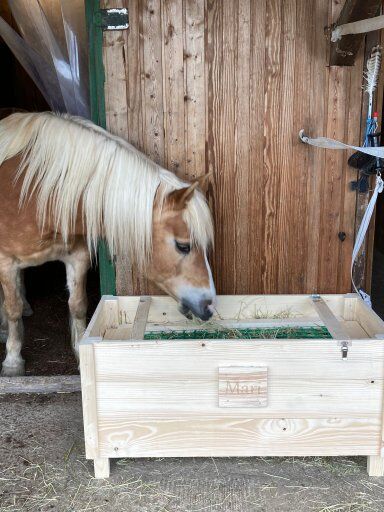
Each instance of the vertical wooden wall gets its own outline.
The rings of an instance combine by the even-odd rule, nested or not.
[[[216,250],[212,258],[218,293],[274,293],[345,292],[350,290],[350,263],[355,227],[356,196],[348,187],[355,174],[346,164],[347,154],[314,149],[299,142],[298,133],[302,127],[311,136],[324,135],[359,145],[362,96],[363,48],[354,67],[328,67],[328,47],[323,28],[336,20],[344,2],[334,0],[103,0],[104,7],[128,6],[130,21],[130,31],[105,33],[105,52],[107,123],[111,131],[127,139],[156,161],[183,177],[191,179],[210,171],[215,172],[207,191],[214,214],[216,229]],[[117,261],[117,293],[144,293],[147,285],[131,273],[127,262]],[[347,234],[342,243],[337,235],[341,231]]]

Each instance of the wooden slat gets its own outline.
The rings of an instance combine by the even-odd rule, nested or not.
[[[129,341],[109,341],[95,344],[96,358],[101,363],[97,367],[98,381],[115,381],[129,379],[129,373],[149,374],[160,367],[174,376],[179,380],[200,377],[205,373],[213,378],[219,363],[264,366],[273,367],[275,372],[282,378],[332,378],[341,379],[353,375],[353,379],[374,380],[383,378],[382,360],[384,347],[382,342],[375,339],[354,340],[348,355],[348,361],[342,361],[340,348],[335,340],[275,340],[268,340],[224,340],[202,340],[153,341],[147,340],[139,345]],[[133,363],[133,352],[135,352],[135,363]],[[132,369],[128,373],[127,368]]]
[[[380,477],[384,476],[384,458],[381,456],[373,455],[375,456],[369,456],[367,460],[367,471],[369,476],[378,477]]]
[[[103,57],[105,76],[112,78],[106,80],[105,85],[106,122],[107,128],[110,132],[121,137],[126,140],[130,140],[129,123],[128,100],[127,90],[128,86],[128,80],[132,82],[132,70],[127,67],[127,62],[126,57],[127,53],[126,48],[128,42],[131,38],[130,32],[132,28],[128,31],[104,31]],[[127,258],[122,255],[118,255],[116,262],[116,289],[118,294],[132,294],[134,290],[133,285],[133,272],[131,263]],[[100,7],[106,9],[124,7],[128,8],[131,28],[133,26],[133,30],[137,29],[136,19],[132,18],[131,7],[129,0],[102,0]]]
[[[0,377],[0,395],[26,393],[50,394],[51,393],[68,393],[77,392],[81,390],[80,381],[80,376],[76,375],[62,375],[58,376],[34,376],[12,377]]]
[[[240,204],[240,199],[237,192],[237,181],[235,173],[235,140],[234,136],[235,130],[235,85],[236,63],[235,54],[238,18],[236,10],[236,1],[230,2],[218,2],[221,14],[222,24],[221,28],[222,32],[221,37],[222,51],[221,55],[222,61],[219,69],[220,91],[220,102],[218,107],[219,137],[219,143],[222,160],[219,171],[220,175],[220,185],[215,189],[216,201],[216,206],[219,216],[219,222],[225,226],[225,234],[221,240],[222,263],[223,268],[232,268],[235,264],[234,254],[235,240],[235,233],[242,227],[235,224],[233,212],[237,210]],[[223,290],[236,289],[234,273],[229,273],[225,276],[220,274],[219,283]],[[231,203],[235,209],[227,207]]]
[[[250,0],[240,0],[237,5],[238,26],[235,35],[236,39],[235,43],[236,53],[234,93],[235,99],[235,160],[237,169],[234,186],[234,195],[238,198],[235,205],[235,216],[234,223],[236,227],[234,231],[234,256],[236,263],[234,267],[234,293],[249,289],[249,279],[247,273],[249,265],[248,255],[244,248],[247,244],[249,239],[249,232],[253,227],[253,222],[249,216],[250,198],[248,193],[250,168],[250,159],[249,148],[251,135],[250,130],[250,99],[249,95],[250,79],[250,69],[249,65],[250,51],[250,23],[251,9]]]
[[[210,414],[202,421],[190,414],[170,416],[152,415],[138,416],[133,420],[128,417],[104,419],[100,426],[100,454],[106,457],[168,457],[201,456],[293,456],[377,455],[380,429],[379,420],[355,419],[342,419],[335,417],[324,419],[253,419],[246,415],[240,415],[236,417],[224,417]]]
[[[266,5],[265,73],[264,136],[264,168],[263,201],[264,241],[263,239],[265,264],[262,277],[264,290],[268,290],[272,293],[278,293],[277,279],[278,275],[278,253],[276,249],[280,234],[276,229],[276,218],[279,199],[280,182],[279,178],[280,170],[280,152],[276,143],[279,137],[281,125],[278,113],[280,109],[278,107],[281,95],[281,68],[280,64],[281,52],[281,47],[279,43],[279,37],[281,33],[282,13],[282,3],[278,0],[270,0]]]
[[[279,144],[286,148],[285,152],[280,152],[279,181],[279,191],[280,197],[277,214],[278,248],[279,255],[278,262],[278,275],[277,292],[284,293],[291,289],[292,272],[285,272],[291,258],[290,251],[287,250],[287,240],[292,240],[293,223],[287,223],[287,219],[290,214],[294,201],[292,195],[292,186],[296,186],[296,165],[292,166],[293,147],[291,143],[295,119],[294,113],[295,109],[295,90],[302,79],[297,76],[297,85],[292,78],[295,74],[296,26],[296,0],[288,0],[284,5],[284,13],[282,21],[282,30],[285,35],[285,41],[282,46],[281,67],[281,74],[280,106],[274,115],[279,121],[281,127]],[[295,243],[292,249],[296,249],[299,244]],[[286,232],[286,236],[280,236],[282,232]]]
[[[148,315],[151,304],[151,297],[147,296],[148,297],[141,297],[138,305],[136,315],[133,323],[131,337],[132,339],[139,340],[144,338]]]
[[[348,164],[347,158],[354,152],[350,151],[345,153],[343,164],[343,174],[342,178],[343,186],[342,192],[344,195],[339,231],[345,233],[346,237],[344,241],[339,240],[339,245],[338,268],[337,272],[338,276],[337,289],[344,291],[351,291],[351,279],[350,270],[354,240],[355,221],[356,211],[356,200],[361,201],[359,197],[363,194],[356,194],[356,191],[352,191],[350,183],[357,178],[357,174]],[[354,70],[349,69],[348,97],[345,133],[344,139],[350,144],[358,146],[361,144],[360,125],[360,116],[363,91],[361,86],[364,58],[364,49],[362,48],[357,56]]]
[[[322,293],[326,292],[335,293],[337,289],[337,274],[339,246],[340,242],[339,237],[342,203],[344,189],[342,182],[342,177],[345,155],[340,152],[327,150],[326,155],[326,164],[321,202],[321,239],[319,255],[319,265],[318,292]],[[349,77],[349,70],[345,68],[331,67],[328,71],[328,98],[327,137],[345,141],[345,120],[347,116],[347,100]]]
[[[384,327],[382,319],[359,297],[356,306],[356,318],[361,325],[371,338],[380,337],[384,335]]]
[[[307,295],[227,295],[218,295],[216,307],[218,320],[268,319],[273,318],[292,319],[315,316],[313,306]],[[185,318],[180,312],[173,298],[165,296],[152,296],[152,306],[149,315],[149,322],[164,324],[182,321],[185,324]],[[132,323],[136,311],[139,297],[118,297],[119,307],[123,323]],[[345,295],[321,295],[336,316],[343,316]]]
[[[205,65],[205,0],[183,0],[185,21],[184,76],[185,83],[184,87],[185,97],[184,119],[185,131],[185,160],[184,173],[188,179],[192,180],[206,172],[206,157],[205,152],[206,130]]]
[[[247,271],[249,283],[245,293],[263,293],[264,289],[262,281],[263,271],[265,264],[263,239],[265,223],[264,224],[263,189],[265,180],[264,157],[264,122],[260,122],[264,118],[265,106],[264,84],[267,71],[265,61],[265,54],[266,50],[265,43],[267,14],[266,9],[266,0],[260,0],[256,2],[251,1],[250,25],[250,77],[249,90],[251,115],[249,120],[250,138],[249,156],[250,164],[248,182],[248,194],[249,208],[248,213],[252,228],[249,229],[247,246],[248,261],[252,262]],[[244,252],[247,247],[243,247]]]
[[[180,175],[183,175],[185,151],[184,142],[184,71],[183,32],[184,28],[183,23],[183,2],[179,0],[167,0],[162,3],[162,21],[163,65],[162,63],[164,98],[165,102],[164,107],[165,152],[164,163],[167,168]]]
[[[97,386],[97,403],[99,416],[103,418],[114,413],[125,413],[134,415],[139,412],[155,413],[162,412],[195,412],[197,416],[215,413],[225,416],[229,414],[227,407],[236,407],[253,417],[273,418],[278,417],[296,418],[301,417],[323,418],[333,415],[340,417],[381,417],[381,407],[383,380],[371,377],[375,372],[367,372],[367,378],[356,379],[343,373],[343,378],[334,375],[335,365],[332,365],[331,375],[327,377],[288,377],[281,364],[272,363],[269,368],[268,386],[261,401],[259,396],[238,392],[228,401],[226,396],[222,395],[228,387],[226,383],[228,368],[222,366],[202,372],[187,372],[189,381],[179,373],[172,372],[168,375],[158,369],[151,367],[151,372],[142,372],[146,376],[141,379],[137,371],[132,370],[132,374],[128,379],[114,375],[109,377],[104,374],[97,379],[101,381]],[[249,362],[244,361],[231,363],[234,373],[241,365],[249,367],[260,363],[256,358]],[[281,377],[275,374],[280,368],[284,373]],[[340,349],[335,357],[341,357]],[[221,382],[223,387],[217,389]],[[233,384],[232,389],[236,390]]]
[[[319,296],[312,296],[311,300],[312,300],[313,305],[330,333],[335,339],[341,340],[345,339],[349,339],[350,337],[346,330],[342,326],[338,319],[336,317],[323,299]]]
[[[321,196],[324,179],[326,152],[322,148],[297,148],[301,155],[305,150],[308,166],[307,193],[308,203],[306,219],[307,244],[305,273],[306,281],[304,289],[310,293],[317,293],[319,289],[319,249],[321,241]],[[327,96],[328,72],[326,66],[319,66],[318,59],[326,54],[327,42],[322,28],[328,24],[328,10],[329,2],[316,1],[312,6],[312,17],[310,25],[312,31],[311,42],[312,40],[311,55],[319,57],[311,59],[310,70],[310,84],[311,94],[309,110],[309,116],[305,120],[304,129],[315,129],[318,134],[326,132],[327,105]]]
[[[83,419],[85,443],[86,455],[87,459],[97,459],[99,456],[99,441],[98,422],[96,394],[95,366],[94,351],[94,345],[88,337],[89,343],[80,343],[79,347],[80,359],[80,367],[81,383],[82,397]]]
[[[206,37],[206,57],[205,62],[206,72],[206,107],[207,147],[206,145],[208,171],[214,173],[214,187],[209,196],[211,206],[213,210],[215,226],[215,234],[216,242],[223,239],[225,227],[222,217],[222,209],[221,198],[217,196],[216,191],[222,182],[222,168],[223,160],[221,152],[221,121],[220,117],[221,89],[222,47],[222,13],[219,0],[207,0],[206,5],[206,22],[207,26]],[[223,251],[214,251],[214,257],[213,274],[217,285],[222,289],[222,279],[220,269],[224,267],[223,256]]]
[[[164,120],[162,54],[161,5],[160,0],[149,0],[146,2],[142,2],[142,13],[143,19],[142,24],[143,36],[142,34],[144,75],[145,76],[144,101],[145,106],[144,117],[144,150],[149,157],[158,163],[164,164]]]

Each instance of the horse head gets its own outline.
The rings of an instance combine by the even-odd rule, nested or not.
[[[187,221],[193,207],[193,202],[200,201],[200,209],[196,207],[198,224],[210,223],[210,216],[208,208],[200,192],[196,190],[197,181],[189,186],[174,190],[166,195],[163,201],[155,200],[153,213],[152,253],[148,269],[148,277],[157,284],[160,288],[173,297],[179,302],[182,313],[187,316],[191,313],[203,320],[207,320],[212,316],[216,292],[207,256],[207,247],[199,242],[198,237],[192,230],[193,223]]]

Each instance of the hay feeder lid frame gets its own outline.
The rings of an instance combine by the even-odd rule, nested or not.
[[[103,296],[80,344],[80,360],[86,457],[94,460],[95,476],[101,478],[109,477],[109,459],[121,457],[246,456],[294,456],[363,455],[368,457],[368,473],[372,476],[384,475],[383,412],[384,352],[384,322],[355,294],[340,295],[218,296],[215,324],[226,328],[266,328],[326,326],[333,339],[159,339],[144,340],[145,332],[181,331],[203,328],[186,320],[178,311],[174,301],[168,297],[123,297]]]

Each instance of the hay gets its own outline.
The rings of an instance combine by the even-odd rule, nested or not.
[[[210,339],[333,339],[328,330],[323,326],[312,326],[310,327],[281,327],[255,328],[239,329],[222,327],[214,330],[203,329],[176,331],[150,331],[145,333],[144,340],[170,340],[175,339],[179,340]]]

